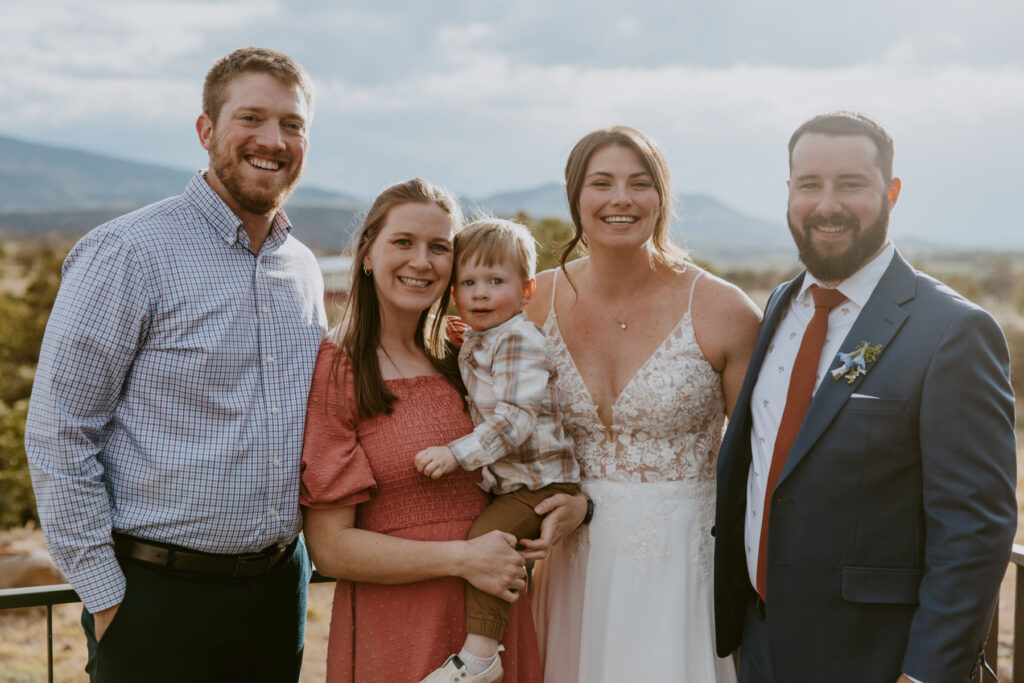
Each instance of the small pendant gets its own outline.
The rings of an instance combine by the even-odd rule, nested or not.
[[[624,330],[628,327],[626,321],[620,320],[616,320],[622,330]]]

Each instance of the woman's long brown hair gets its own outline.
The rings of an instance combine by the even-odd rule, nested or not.
[[[383,379],[377,352],[381,339],[381,310],[371,274],[363,271],[362,263],[377,238],[391,209],[401,204],[417,202],[434,204],[449,214],[454,231],[458,231],[462,223],[462,213],[457,200],[451,193],[421,178],[414,178],[389,186],[377,196],[367,213],[356,241],[352,264],[352,277],[349,296],[344,306],[341,324],[330,334],[330,340],[349,356],[352,367],[357,417],[361,419],[392,412],[397,398]],[[450,281],[439,300],[421,313],[415,332],[415,344],[424,351],[430,363],[462,396],[466,393],[457,367],[457,351],[446,335],[446,313],[450,298]],[[336,356],[330,374],[341,388],[343,384],[337,373],[340,357]]]

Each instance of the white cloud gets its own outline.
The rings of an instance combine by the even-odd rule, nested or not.
[[[9,125],[17,127],[25,123],[58,125],[114,115],[179,119],[187,111],[186,119],[193,116],[199,99],[202,70],[191,72],[184,68],[192,56],[202,52],[208,35],[237,25],[241,6],[235,2],[191,2],[159,0],[83,3],[72,0],[45,0],[33,11],[7,12],[0,36],[0,102]],[[279,10],[276,2],[257,0],[243,4],[246,20],[274,17]]]
[[[1007,0],[982,0],[954,5],[924,0],[864,0],[855,13],[804,0],[699,2],[695,0],[652,0],[638,12],[610,0],[589,0],[587,4],[526,0],[503,4],[458,0],[439,8],[419,1],[233,0],[107,0],[93,4],[70,0],[39,0],[4,11],[0,31],[0,132],[189,168],[203,160],[190,126],[198,113],[202,77],[213,60],[240,44],[264,44],[295,55],[317,81],[318,104],[308,182],[368,196],[387,183],[419,172],[476,195],[557,179],[571,144],[588,129],[628,122],[655,136],[666,150],[680,191],[712,193],[746,212],[781,219],[786,142],[791,131],[810,115],[837,108],[862,109],[893,131],[907,187],[896,216],[918,234],[941,222],[964,223],[978,206],[995,206],[1018,191],[1024,138],[1017,123],[1024,114],[1024,60],[1017,29],[1024,17],[1024,4]]]
[[[241,16],[247,21],[275,16],[278,10],[276,1],[260,0],[244,3],[244,11],[237,2],[196,2],[177,0],[155,0],[84,3],[71,0],[46,0],[34,11],[5,12],[5,26],[0,43],[0,60],[6,63],[17,63],[19,68],[35,68],[41,71],[70,71],[83,77],[150,73],[171,62],[200,48],[206,34],[238,25]]]
[[[850,108],[871,112],[886,112],[908,119],[924,115],[956,122],[976,122],[982,118],[1024,111],[1024,67],[909,67],[867,66],[827,69],[811,69],[745,65],[712,69],[673,64],[656,68],[584,68],[567,65],[540,66],[514,63],[499,55],[478,55],[476,59],[456,70],[371,86],[348,86],[343,82],[327,82],[320,86],[320,111],[357,112],[439,111],[505,118],[506,114],[554,110],[569,114],[566,124],[582,120],[677,119],[713,132],[730,133],[727,123],[789,127],[815,113],[836,108]]]

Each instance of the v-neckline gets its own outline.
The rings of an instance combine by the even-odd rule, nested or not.
[[[690,314],[689,307],[684,313],[659,344],[634,372],[609,406],[611,413],[611,423],[606,424],[602,418],[592,393],[577,365],[573,355],[562,335],[556,311],[553,302],[548,315],[553,321],[553,328],[557,333],[559,342],[565,350],[570,365],[586,394],[590,408],[594,414],[597,423],[602,425],[609,434],[615,424],[615,410],[620,400],[654,356],[656,356],[674,335],[679,328]]]

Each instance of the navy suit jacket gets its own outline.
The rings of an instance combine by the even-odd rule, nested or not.
[[[779,681],[893,682],[902,671],[927,683],[970,681],[992,616],[997,588],[1007,568],[1016,526],[1014,405],[1005,337],[988,314],[938,281],[916,271],[897,253],[839,349],[849,352],[862,341],[883,347],[879,358],[853,384],[827,376],[815,394],[772,497],[767,550],[766,624],[774,673]],[[740,645],[745,609],[753,595],[743,551],[747,477],[751,459],[751,392],[778,321],[802,282],[803,274],[776,289],[769,300],[758,342],[719,455],[715,538],[715,599],[717,651],[724,657]]]

